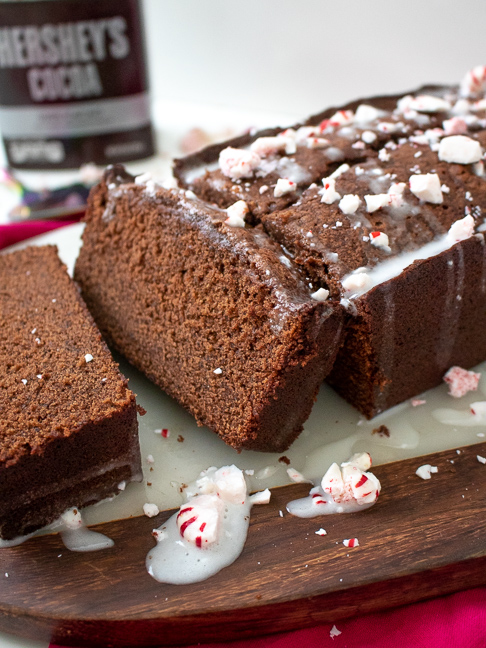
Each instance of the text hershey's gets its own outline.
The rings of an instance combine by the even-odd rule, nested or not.
[[[0,28],[0,68],[27,68],[27,80],[31,99],[36,102],[82,98],[103,95],[103,89],[97,63],[111,58],[117,60],[127,57],[130,52],[130,41],[126,33],[128,25],[122,15],[109,18],[66,23],[7,27]]]

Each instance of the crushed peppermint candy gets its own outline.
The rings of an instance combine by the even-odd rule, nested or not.
[[[375,247],[386,248],[390,251],[389,244],[389,239],[387,235],[383,232],[375,231],[370,233],[370,240],[371,244],[375,246]]]
[[[359,546],[359,543],[358,538],[354,538],[350,539],[345,539],[343,540],[343,544],[345,547],[349,547],[351,548]]]
[[[466,164],[476,163],[480,161],[483,154],[481,146],[479,142],[463,135],[454,135],[452,136],[443,138],[440,143],[438,152],[439,160],[451,163]]]
[[[483,457],[479,455],[477,455],[477,458],[478,462],[482,463],[482,464],[486,465],[486,458]]]
[[[250,499],[251,504],[255,505],[266,504],[270,503],[271,496],[271,492],[267,487],[265,490],[256,492],[251,495],[249,499]]]
[[[311,293],[311,298],[317,301],[325,301],[328,299],[329,295],[329,291],[323,288],[319,288],[318,290],[313,293]]]
[[[339,207],[342,212],[347,215],[351,215],[355,213],[359,207],[361,200],[358,195],[350,194],[345,194],[339,203]]]
[[[473,217],[469,214],[462,219],[455,221],[450,228],[448,232],[448,236],[452,241],[457,242],[464,240],[471,237],[474,233],[474,227],[475,225]]]
[[[486,401],[481,401],[477,402],[471,403],[470,408],[471,413],[478,421],[482,423],[486,422]]]
[[[281,152],[285,152],[289,154],[295,153],[295,142],[294,138],[288,135],[283,135],[265,137],[261,137],[255,140],[250,146],[250,150],[255,153],[260,157],[266,157]]]
[[[412,399],[411,402],[412,407],[415,407],[420,406],[426,404],[426,400],[422,399]]]
[[[381,489],[380,481],[371,473],[366,471],[371,467],[371,456],[367,453],[357,453],[340,466],[336,463],[332,464],[323,477],[319,485],[311,489],[309,496],[289,503],[286,509],[292,514],[298,517],[308,518],[324,514],[328,514],[352,512],[363,510],[371,506],[376,502]]]
[[[361,138],[365,143],[370,144],[374,142],[377,138],[377,136],[374,132],[366,130],[362,132]]]
[[[160,511],[157,505],[153,503],[145,503],[143,506],[143,510],[144,514],[148,517],[154,517],[158,515]]]
[[[280,197],[286,194],[296,191],[298,185],[293,181],[286,178],[278,178],[274,191],[274,197]]]
[[[244,200],[239,200],[226,209],[228,217],[224,222],[228,225],[234,227],[245,227],[245,222],[244,217],[249,213],[249,209],[247,204]]]
[[[460,117],[451,117],[453,118],[443,121],[443,128],[446,136],[458,135],[466,133],[468,129],[467,125],[464,119]]]
[[[217,375],[221,375],[222,373],[222,368],[219,367],[214,370],[213,369],[213,373]]]
[[[330,143],[328,139],[316,137],[309,137],[306,141],[306,145],[307,147],[312,149],[319,148],[323,148],[328,147]]]
[[[319,530],[315,531],[315,534],[322,536],[327,535],[327,531],[325,529],[321,528]]]
[[[170,431],[167,429],[157,429],[153,431],[155,432],[154,433],[161,436],[163,438],[169,438],[170,434]]]
[[[460,85],[460,92],[463,97],[472,97],[485,89],[486,79],[486,66],[477,66],[467,72]]]
[[[287,470],[288,475],[291,480],[297,483],[305,483],[311,481],[304,477],[304,475],[298,471],[291,467],[290,466]]]
[[[378,156],[378,158],[383,162],[388,162],[390,159],[390,153],[384,148],[383,148],[379,151]]]
[[[441,189],[441,183],[438,174],[434,173],[434,174],[429,173],[427,174],[418,174],[410,176],[409,181],[410,191],[421,200],[434,204],[441,204],[443,201],[443,197]]]
[[[371,195],[365,195],[364,197],[366,204],[366,208],[368,213],[372,213],[390,204],[390,196],[387,194],[375,194]]]
[[[92,361],[93,360],[93,356],[89,353],[84,356],[86,364]]]
[[[338,178],[340,176],[344,173],[351,169],[350,168],[349,164],[345,163],[341,165],[329,176],[329,178],[334,179]]]
[[[429,464],[424,464],[417,469],[415,474],[419,477],[425,480],[431,479],[431,474],[434,473],[438,473],[438,468]]]
[[[365,290],[370,286],[371,282],[369,275],[365,272],[356,272],[350,275],[349,275],[343,279],[341,283],[344,290],[347,292],[355,293],[360,291]]]
[[[455,398],[459,398],[471,391],[476,391],[477,389],[481,374],[471,371],[469,371],[457,366],[452,366],[444,376],[443,379],[446,383],[450,385],[449,390],[449,394]]]
[[[337,628],[335,625],[333,625],[330,631],[330,636],[333,640],[334,638],[334,637],[338,636],[343,633],[339,630]]]
[[[438,97],[430,95],[419,95],[410,101],[408,106],[410,110],[414,110],[418,112],[431,113],[450,111],[451,105],[448,101]]]
[[[328,177],[330,178],[323,178],[322,182],[323,184],[323,189],[321,189],[317,192],[321,195],[321,202],[327,204],[331,204],[341,199],[341,194],[336,191],[335,186],[335,178]]]
[[[259,155],[252,151],[227,147],[220,152],[219,159],[219,163],[221,171],[224,175],[234,180],[252,177],[254,170],[259,166],[261,159]]]
[[[21,379],[21,382],[25,385],[27,385],[27,381],[28,383],[27,379]]]

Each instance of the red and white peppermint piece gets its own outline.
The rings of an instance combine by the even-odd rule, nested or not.
[[[318,301],[322,302],[327,300],[329,296],[329,292],[328,290],[323,288],[319,288],[318,290],[313,293],[311,293],[311,298],[317,301]]]
[[[483,153],[480,143],[478,141],[463,135],[451,135],[453,136],[443,138],[440,143],[438,153],[439,159],[448,163],[467,164],[475,163],[481,160]]]
[[[241,503],[245,500],[247,492],[247,485],[242,471],[234,465],[219,468],[214,474],[213,480],[216,486],[217,492],[223,500],[236,504]]]
[[[449,386],[449,394],[455,398],[459,398],[471,391],[476,391],[477,389],[481,374],[471,371],[469,371],[457,366],[452,366],[444,376],[443,379]]]
[[[327,533],[325,529],[321,528],[319,530],[315,531],[315,534],[322,536],[327,535]]]
[[[486,422],[486,401],[478,401],[480,402],[475,402],[470,405],[470,409],[472,414],[477,420],[479,422]]]
[[[371,455],[367,452],[358,452],[360,453],[355,453],[345,462],[341,463],[341,467],[351,466],[357,468],[362,471],[367,471],[372,465],[372,460]]]
[[[371,281],[369,275],[365,272],[360,272],[349,275],[342,280],[342,286],[345,291],[353,293],[362,291],[367,289],[370,285]]]
[[[200,495],[191,499],[188,503],[182,505],[176,519],[180,534],[182,538],[199,548],[215,543],[218,539],[224,511],[224,505],[222,500],[217,494],[209,494],[207,495]]]
[[[350,539],[347,539],[343,540],[343,546],[351,548],[359,546],[359,543],[358,538],[354,538]]]
[[[376,247],[385,248],[389,248],[389,240],[387,235],[383,232],[375,231],[370,234],[370,243]]]
[[[422,399],[412,399],[411,402],[412,407],[415,407],[420,406],[426,404],[426,400]]]
[[[389,152],[384,148],[380,149],[380,150],[378,154],[378,158],[383,162],[387,162],[389,161],[391,157]]]
[[[451,104],[442,98],[430,95],[420,95],[409,101],[408,107],[410,110],[414,110],[418,112],[429,113],[443,112],[451,109]]]
[[[453,118],[443,121],[443,128],[446,136],[465,134],[467,131],[467,125],[464,119],[460,117],[453,117]]]
[[[301,473],[295,469],[291,467],[290,466],[287,470],[288,475],[291,480],[297,483],[305,483],[310,481]]]
[[[227,147],[220,152],[219,159],[220,169],[224,175],[234,180],[251,177],[255,169],[259,166],[261,159],[259,155],[252,151]]]
[[[333,625],[330,631],[330,636],[333,640],[335,636],[338,636],[343,633],[340,630],[339,631],[335,625]]]
[[[251,504],[256,505],[269,504],[271,497],[271,492],[268,488],[264,490],[254,493],[250,496],[250,500]]]
[[[367,104],[360,104],[357,109],[354,118],[354,123],[365,124],[374,121],[386,113],[383,112],[374,107]]]
[[[329,120],[329,125],[335,127],[341,126],[352,123],[354,119],[354,115],[353,111],[349,110],[340,110],[333,115]]]
[[[448,232],[448,236],[452,241],[457,242],[464,240],[470,237],[474,234],[474,230],[475,224],[473,217],[471,215],[467,215],[467,216],[453,223]]]
[[[415,174],[409,177],[409,184],[411,192],[421,200],[434,204],[441,204],[443,201],[443,197],[441,189],[441,183],[438,174],[434,173],[435,174]]]
[[[323,185],[323,189],[319,190],[319,194],[321,195],[321,202],[327,204],[331,204],[341,199],[341,194],[338,193],[335,188],[335,178],[324,178],[322,181]]]
[[[321,148],[325,148],[330,145],[329,140],[319,137],[310,137],[305,140],[305,142],[307,147],[312,149]]]
[[[339,203],[339,208],[344,214],[351,215],[355,213],[359,207],[361,203],[361,199],[358,195],[350,194],[345,194]]]
[[[361,138],[364,143],[370,144],[374,142],[377,138],[377,135],[372,131],[367,130],[362,133]]]
[[[145,503],[143,506],[143,510],[144,514],[148,517],[154,517],[158,515],[160,511],[157,505],[153,503]]]
[[[368,213],[372,213],[390,204],[390,196],[387,194],[375,194],[373,195],[365,195],[364,197],[366,204]]]
[[[342,175],[344,173],[351,169],[350,168],[349,164],[345,163],[341,165],[328,177],[331,179],[335,179]],[[324,184],[324,179],[323,182]]]
[[[170,435],[170,431],[167,429],[158,429],[154,430],[154,433],[158,435],[161,435],[162,438],[168,438]]]
[[[245,216],[248,214],[249,210],[247,203],[243,200],[239,200],[225,210],[227,211],[228,217],[224,222],[228,225],[234,227],[245,227]]]
[[[432,473],[436,473],[438,472],[438,468],[429,464],[424,464],[417,469],[415,474],[419,477],[425,480],[427,480],[431,479],[431,475]]]
[[[473,96],[483,91],[486,86],[486,66],[477,66],[467,72],[460,85],[460,92],[462,96],[467,97]]]
[[[276,154],[280,152],[285,152],[289,154],[295,153],[296,149],[294,136],[296,131],[292,131],[292,135],[287,132],[287,134],[282,134],[277,136],[267,137],[261,137],[257,139],[251,144],[250,149],[253,152],[257,154],[261,157],[265,157]]]
[[[286,194],[296,191],[298,185],[294,181],[284,178],[278,178],[274,191],[274,197],[280,197]]]

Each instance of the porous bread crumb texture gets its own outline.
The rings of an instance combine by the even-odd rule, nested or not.
[[[88,220],[75,272],[88,306],[107,339],[150,378],[188,409],[199,422],[218,432],[225,442],[236,448],[281,451],[288,447],[300,431],[309,413],[320,383],[331,366],[337,350],[336,344],[328,345],[328,339],[338,339],[342,316],[340,312],[310,299],[309,289],[295,270],[291,270],[279,258],[284,252],[261,231],[227,227],[224,223],[226,213],[193,201],[185,201],[175,192],[158,190],[155,196],[148,196],[144,187],[128,183],[119,187],[115,204],[111,207],[106,200],[106,186],[102,184],[91,197]]]
[[[118,492],[116,486],[121,480],[139,478],[140,470],[135,397],[128,389],[126,380],[119,372],[76,287],[69,277],[53,246],[29,248],[0,256],[0,313],[2,321],[0,332],[0,496],[0,536],[7,538],[29,532],[52,521],[69,506],[80,506]],[[86,353],[93,355],[93,360],[86,363]]]

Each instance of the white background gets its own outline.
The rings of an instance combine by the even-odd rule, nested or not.
[[[330,105],[368,95],[408,90],[428,82],[457,83],[469,68],[486,63],[486,0],[331,0],[144,0],[153,95],[157,99],[183,101],[301,116],[317,112]]]

